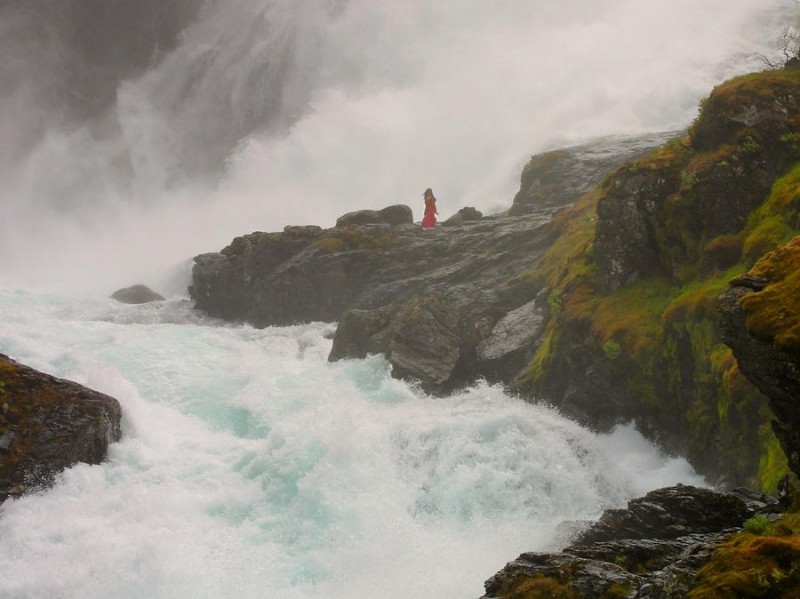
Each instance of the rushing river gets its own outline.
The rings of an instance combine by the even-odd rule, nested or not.
[[[111,13],[77,0],[13,0],[0,5],[0,352],[28,365],[112,395],[123,405],[123,437],[101,466],[73,466],[50,489],[0,506],[0,598],[181,598],[477,598],[485,580],[522,551],[555,549],[567,540],[561,523],[590,518],[660,485],[703,482],[682,459],[663,456],[628,426],[603,435],[582,428],[542,403],[526,403],[484,383],[447,398],[430,398],[411,385],[393,379],[382,357],[328,363],[333,322],[261,329],[212,321],[194,312],[186,294],[191,256],[223,247],[236,235],[294,224],[330,225],[344,212],[405,202],[421,217],[421,190],[433,186],[443,218],[468,205],[489,213],[507,209],[519,184],[520,170],[532,153],[597,137],[676,130],[689,126],[700,100],[725,78],[764,65],[757,55],[779,57],[781,33],[798,9],[794,0],[553,0],[486,2],[455,0],[198,0],[163,48],[152,41],[154,2],[105,1]],[[170,299],[132,307],[108,299],[111,291],[135,283],[146,283]],[[146,65],[124,65],[116,52],[123,42],[151,53]],[[92,96],[87,81],[105,83],[113,94]],[[161,7],[188,6],[187,0],[165,0]]]

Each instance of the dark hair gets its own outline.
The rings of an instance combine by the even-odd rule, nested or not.
[[[431,188],[427,188],[424,193],[424,197],[432,197],[433,195],[432,190]]]

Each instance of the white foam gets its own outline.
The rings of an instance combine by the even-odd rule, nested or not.
[[[619,507],[637,493],[675,482],[703,484],[684,460],[668,460],[629,427],[599,437],[547,408],[508,397],[497,387],[481,385],[448,398],[433,399],[390,377],[387,363],[379,357],[328,364],[330,324],[264,329],[196,324],[190,317],[180,323],[173,312],[142,314],[142,307],[121,305],[108,299],[6,292],[0,294],[0,313],[16,315],[0,332],[2,351],[54,374],[68,377],[119,398],[123,408],[123,440],[113,446],[108,461],[100,466],[75,465],[50,492],[5,503],[0,514],[0,595],[11,597],[264,597],[355,597],[478,596],[484,580],[523,550],[544,550],[565,541],[554,533],[559,521],[595,518],[607,507]]]

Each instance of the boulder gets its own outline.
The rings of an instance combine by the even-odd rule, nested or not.
[[[141,304],[156,301],[163,301],[165,298],[148,287],[142,284],[139,284],[120,289],[114,292],[110,297],[122,303],[133,304]]]
[[[413,224],[413,214],[411,208],[406,205],[402,205],[398,204],[387,207],[381,210],[361,210],[348,213],[338,218],[336,222],[336,227],[345,227],[355,225],[382,224],[395,225]]]
[[[482,213],[473,207],[465,207],[460,209],[457,213],[441,223],[442,226],[450,226],[461,225],[467,222],[476,221],[481,219],[483,215]]]
[[[41,373],[0,354],[0,502],[50,485],[62,470],[77,463],[100,464],[106,457],[110,443],[120,440],[121,407],[115,399],[72,382]]]

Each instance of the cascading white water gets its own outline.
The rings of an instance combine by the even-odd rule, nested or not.
[[[379,357],[328,364],[330,324],[256,330],[203,321],[183,302],[137,306],[122,305],[108,299],[0,292],[0,312],[5,316],[0,348],[27,363],[118,397],[124,409],[124,437],[102,466],[75,466],[47,493],[7,502],[0,510],[0,597],[246,598],[479,597],[483,581],[522,551],[549,548],[563,541],[555,529],[562,520],[588,519],[652,488],[677,482],[703,484],[683,460],[664,458],[629,427],[598,436],[559,416],[553,409],[506,397],[499,388],[482,385],[448,398],[431,399],[389,376],[387,364]]]
[[[76,82],[90,77],[65,45],[42,33],[39,45],[9,35],[0,72],[14,85],[0,96],[0,130],[7,145],[0,150],[3,202],[0,223],[0,281],[103,291],[140,281],[154,285],[162,273],[197,253],[219,249],[234,236],[254,230],[279,230],[288,223],[331,226],[338,216],[352,210],[406,202],[419,214],[421,190],[433,186],[445,217],[468,205],[489,213],[509,207],[522,167],[530,153],[599,136],[673,130],[687,126],[712,86],[734,73],[762,66],[754,54],[774,55],[779,34],[797,7],[793,0],[677,0],[673,2],[614,0],[600,4],[581,0],[512,0],[499,5],[463,0],[380,2],[373,0],[208,0],[198,19],[183,30],[174,49],[163,53],[147,72],[132,71],[118,84],[116,100],[83,120],[59,112],[62,104],[87,90],[75,91],[64,74],[75,72]],[[0,13],[2,31],[12,31],[21,18],[7,8]],[[56,18],[50,29],[69,28]]]
[[[18,7],[57,5],[34,0],[0,5],[0,76],[14,84],[0,93],[0,352],[47,372],[72,379],[119,398],[124,412],[124,437],[103,466],[74,466],[46,493],[7,502],[0,509],[0,596],[9,598],[202,597],[354,598],[477,597],[483,581],[521,551],[554,548],[565,540],[556,527],[561,521],[590,518],[650,489],[677,482],[703,484],[684,461],[665,458],[627,426],[603,436],[584,430],[545,405],[527,404],[484,384],[445,399],[432,399],[390,376],[381,358],[327,364],[331,323],[259,330],[207,320],[193,313],[185,298],[186,266],[195,253],[218,250],[238,234],[296,224],[329,225],[344,212],[405,202],[416,210],[424,187],[435,188],[444,217],[469,204],[487,212],[508,208],[524,161],[534,152],[599,136],[671,130],[689,125],[700,99],[725,77],[760,65],[753,52],[769,54],[797,5],[789,0],[508,1],[220,0],[206,2],[170,48],[158,51],[149,69],[126,71],[111,102],[94,102],[91,115],[60,111],[63,72],[92,77],[57,28],[67,24],[45,13],[13,12]],[[105,298],[115,288],[142,281],[171,296],[167,303],[128,307]],[[39,22],[38,37],[17,28]]]

